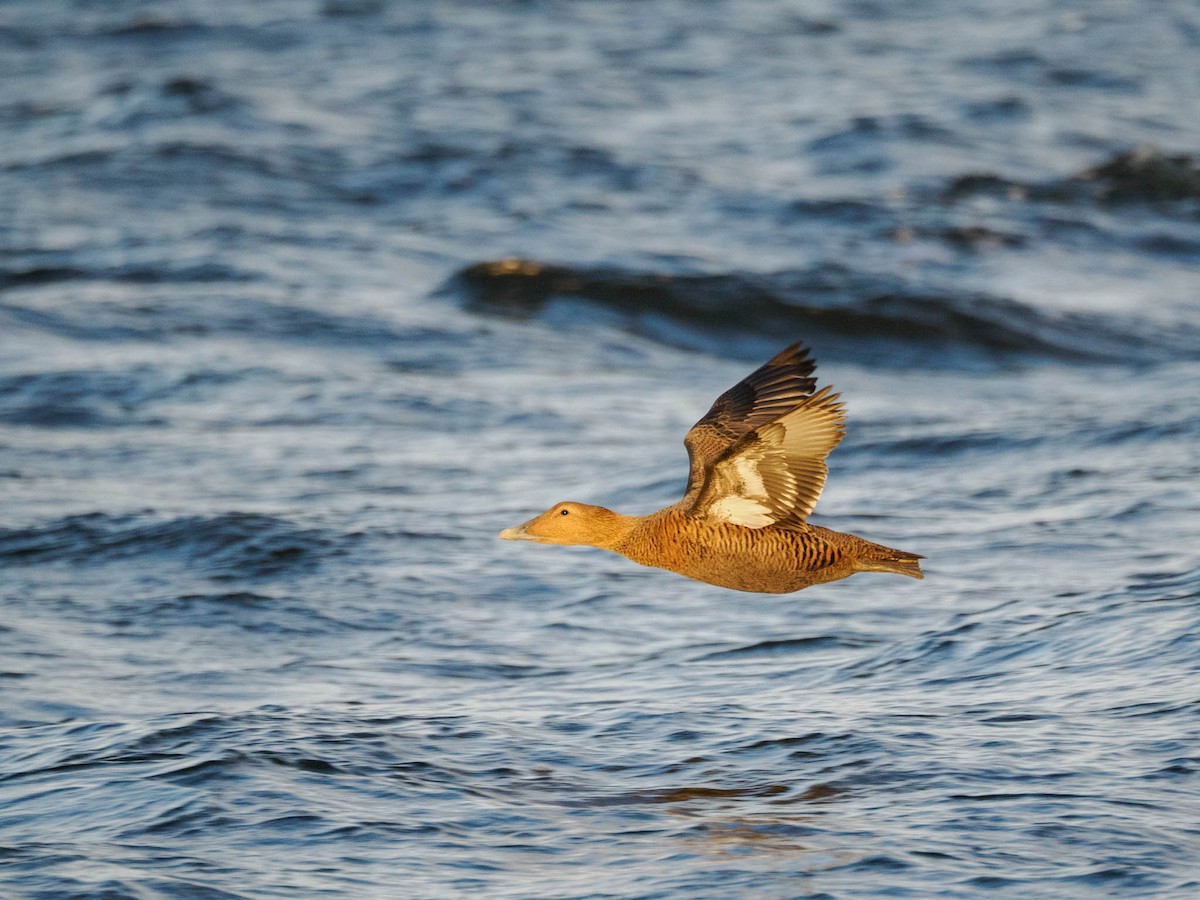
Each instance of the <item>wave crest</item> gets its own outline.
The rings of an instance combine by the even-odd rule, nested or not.
[[[956,294],[910,285],[898,277],[862,273],[834,264],[763,274],[680,275],[599,267],[572,267],[522,259],[481,262],[460,270],[442,289],[461,298],[469,310],[523,319],[535,318],[552,308],[602,308],[626,330],[676,345],[726,348],[736,355],[744,337],[820,340],[822,352],[877,363],[950,366],[979,364],[980,359],[1022,357],[1074,362],[1130,361],[1148,362],[1197,357],[1200,335],[1166,331],[1143,321],[1095,314],[1044,312],[1013,300],[980,294]]]

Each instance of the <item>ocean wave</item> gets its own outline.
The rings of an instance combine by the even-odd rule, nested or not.
[[[164,391],[167,381],[162,374],[147,367],[138,367],[125,371],[81,370],[32,373],[0,378],[0,423],[41,427],[91,428],[162,425],[164,420],[144,412],[146,404]]]
[[[103,301],[80,304],[44,304],[0,302],[0,327],[22,328],[85,341],[157,341],[180,337],[231,335],[264,340],[292,341],[372,347],[424,348],[443,345],[438,339],[450,337],[448,332],[420,327],[399,327],[378,317],[310,308],[247,295],[247,290],[236,296],[197,296],[187,303],[173,302],[170,298],[149,296],[137,304]],[[50,278],[147,283],[153,277],[132,278],[125,274],[90,270],[46,277]],[[173,281],[176,277],[165,273],[155,277]],[[184,275],[178,276],[181,282],[192,281]],[[0,283],[6,277],[0,271]]]
[[[61,562],[79,565],[134,559],[178,559],[205,570],[209,577],[219,580],[274,577],[312,569],[325,557],[343,555],[349,536],[338,538],[319,529],[301,527],[285,519],[261,514],[231,512],[214,516],[186,516],[164,520],[148,514],[118,515],[96,513],[68,516],[41,526],[0,529],[0,561],[7,565],[38,564]]]
[[[601,309],[623,329],[675,345],[723,349],[737,354],[744,337],[800,336],[820,342],[823,353],[875,363],[948,367],[977,365],[981,358],[1004,359],[1018,357],[1073,362],[1149,362],[1198,358],[1200,336],[1190,329],[1166,329],[1129,317],[1076,313],[1048,313],[1009,299],[980,294],[960,294],[912,285],[898,277],[857,272],[836,264],[765,274],[736,273],[693,275],[554,265],[523,258],[479,263],[463,268],[442,289],[442,293],[460,297],[469,310],[521,319],[537,318],[551,308]]]
[[[1150,145],[1142,145],[1115,155],[1103,162],[1062,179],[1039,182],[1024,182],[991,173],[971,173],[957,177],[942,191],[941,200],[953,202],[980,195],[992,196],[1013,200],[1030,200],[1068,203],[1091,202],[1109,204],[1169,204],[1200,200],[1200,159],[1190,154],[1170,154]]]
[[[254,280],[256,276],[252,273],[215,263],[200,263],[193,265],[178,266],[172,264],[150,265],[125,265],[117,267],[90,268],[78,265],[37,265],[0,269],[0,289],[13,288],[79,281],[107,281],[126,284],[175,284],[241,282]]]
[[[857,649],[877,643],[874,639],[855,635],[815,635],[809,637],[790,639],[781,639],[761,641],[751,644],[709,653],[699,658],[703,660],[739,657],[797,655],[813,652],[834,651],[848,649]]]

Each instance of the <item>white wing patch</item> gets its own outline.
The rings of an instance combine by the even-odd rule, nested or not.
[[[775,520],[766,504],[752,499],[736,496],[728,496],[721,499],[710,508],[709,515],[719,520],[751,528],[760,528],[772,524]]]
[[[730,460],[732,470],[726,474],[735,476],[731,492],[716,502],[709,510],[709,515],[723,521],[752,528],[759,528],[774,523],[775,517],[769,504],[769,494],[758,466],[759,459],[749,455],[742,455]]]
[[[747,456],[741,456],[732,460],[735,471],[741,482],[741,492],[745,497],[765,498],[767,494],[762,476],[759,471],[757,459]]]

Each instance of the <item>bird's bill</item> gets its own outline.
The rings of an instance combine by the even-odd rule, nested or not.
[[[517,526],[505,529],[499,533],[499,538],[506,540],[525,540],[535,542],[542,542],[541,538],[532,534],[527,530],[529,525],[535,520],[531,520]]]

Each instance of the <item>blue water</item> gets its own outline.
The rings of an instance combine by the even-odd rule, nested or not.
[[[0,896],[137,898],[384,897],[1196,897],[1200,887],[1200,9],[1194,3],[726,2],[160,2],[7,0],[0,20]],[[509,544],[495,534],[563,498],[645,513],[678,498],[687,472],[682,436],[715,396],[784,344],[805,339],[850,409],[817,521],[927,555],[925,582],[868,574],[782,598],[727,592],[594,551]]]

